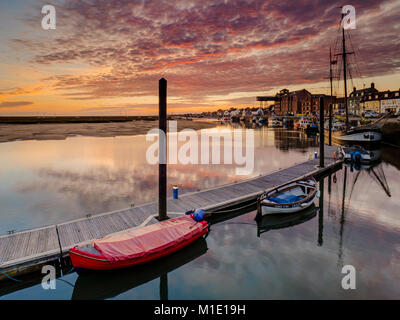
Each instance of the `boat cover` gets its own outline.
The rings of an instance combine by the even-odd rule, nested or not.
[[[271,197],[267,200],[280,204],[284,204],[293,203],[299,201],[303,199],[303,197],[290,194],[282,194],[277,197]]]
[[[94,247],[111,262],[122,261],[146,256],[166,249],[179,244],[191,238],[203,231],[204,226],[201,222],[196,223],[189,215],[167,220],[140,228],[135,229],[125,232],[105,237],[94,242]]]

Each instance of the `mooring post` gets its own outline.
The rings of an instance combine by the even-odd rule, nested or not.
[[[318,246],[322,246],[323,244],[323,228],[324,208],[324,178],[321,178],[321,180],[319,182],[320,195],[319,202],[319,208],[318,227]]]
[[[158,218],[160,221],[163,220],[168,219],[167,214],[166,190],[167,188],[167,80],[163,78],[159,80],[159,128],[160,132],[159,143],[159,213]],[[161,130],[163,133],[162,135]]]
[[[164,301],[168,300],[168,275],[166,274],[164,274],[160,276],[160,300],[164,300]]]
[[[324,98],[322,97],[321,96],[319,101],[320,107],[320,167],[323,168],[324,166]]]
[[[333,106],[332,108],[332,102],[329,106],[329,146],[332,146],[332,110]]]

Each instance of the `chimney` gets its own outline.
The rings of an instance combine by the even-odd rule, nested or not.
[[[372,82],[371,84],[371,88],[374,89],[375,88],[375,84]]]

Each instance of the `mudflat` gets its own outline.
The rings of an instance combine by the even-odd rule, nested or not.
[[[62,140],[68,137],[77,136],[105,137],[124,136],[128,136],[146,134],[151,128],[158,128],[158,121],[140,120],[132,120],[134,121],[122,122],[90,123],[56,123],[34,124],[0,124],[0,142],[8,142],[20,140]],[[216,123],[201,121],[178,120],[178,131],[188,128],[196,130],[215,127]]]

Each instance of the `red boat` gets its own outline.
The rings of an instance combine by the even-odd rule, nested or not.
[[[125,268],[159,259],[179,250],[193,242],[205,234],[208,229],[208,225],[206,221],[196,222],[192,215],[167,220],[140,228],[134,229],[124,232],[114,234],[94,241],[92,244],[80,247],[75,247],[70,250],[70,256],[73,266],[80,269],[99,270],[107,270]]]

